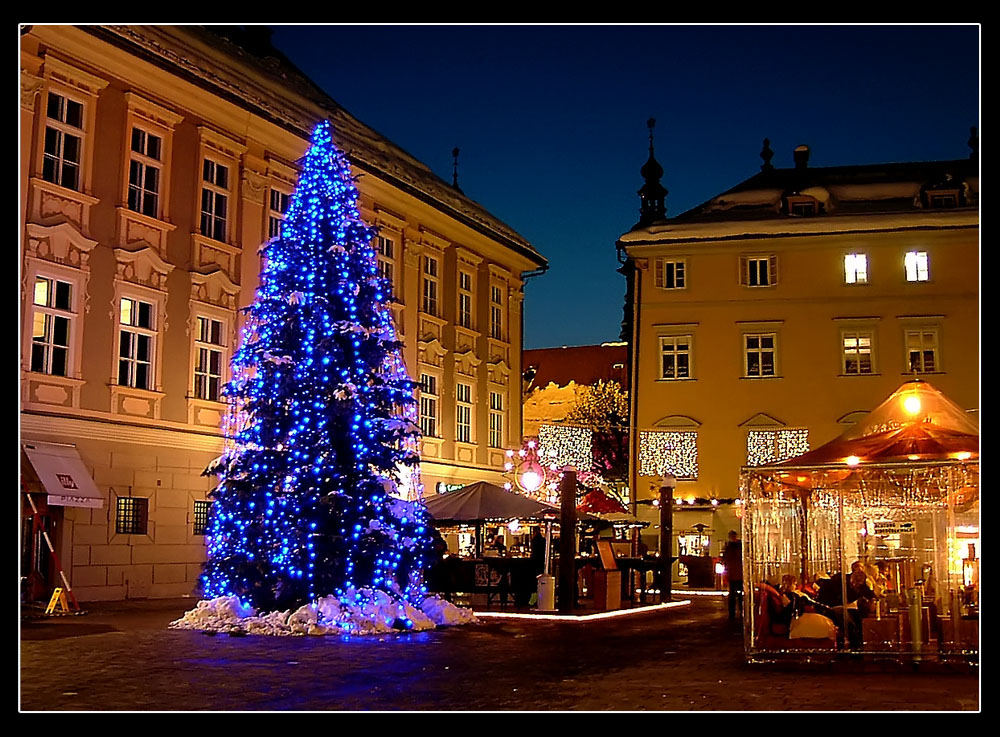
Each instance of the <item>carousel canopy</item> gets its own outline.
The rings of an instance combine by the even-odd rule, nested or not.
[[[913,380],[905,383],[877,407],[839,437],[811,451],[779,463],[775,467],[805,467],[846,464],[850,466],[871,463],[902,463],[918,461],[979,460],[979,431],[966,412],[926,381]]]
[[[515,493],[486,482],[477,482],[456,490],[425,499],[426,509],[436,522],[473,522],[491,520],[502,520],[539,518],[548,514],[558,517],[560,513],[559,507]]]

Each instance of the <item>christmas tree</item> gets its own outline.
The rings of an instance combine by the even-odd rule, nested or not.
[[[431,541],[424,505],[398,497],[410,469],[417,463],[416,440],[419,430],[413,422],[414,384],[406,374],[388,306],[390,285],[379,276],[372,242],[376,232],[362,221],[357,206],[358,192],[345,157],[333,143],[331,124],[325,121],[316,127],[280,235],[263,246],[261,277],[254,303],[248,307],[240,346],[233,358],[233,378],[225,390],[232,410],[226,428],[227,448],[219,460],[207,538],[208,556],[201,583],[207,597],[235,596],[245,604],[265,611],[300,606],[324,596],[359,597],[358,591],[382,591],[403,602],[419,606],[425,593],[421,573]]]

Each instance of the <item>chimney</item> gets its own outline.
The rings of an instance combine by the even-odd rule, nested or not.
[[[795,168],[799,169],[803,169],[807,167],[810,153],[810,148],[806,145],[798,145],[793,152],[793,156],[795,164]]]

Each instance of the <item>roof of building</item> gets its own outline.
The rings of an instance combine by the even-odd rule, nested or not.
[[[960,193],[953,207],[975,209],[978,205],[978,161],[969,159],[916,162],[895,162],[875,164],[825,167],[798,166],[789,168],[767,168],[703,203],[665,222],[671,224],[807,217],[790,213],[787,197],[797,195],[816,200],[816,216],[919,212],[929,210],[928,192],[956,190]]]
[[[566,386],[572,381],[579,385],[592,385],[599,380],[624,382],[627,356],[625,343],[604,343],[597,345],[578,346],[523,350],[522,355],[522,365],[526,373],[533,369],[534,373],[529,385],[533,387],[544,387],[553,382],[558,386]]]
[[[176,48],[177,44],[192,39],[208,46],[322,109],[332,121],[337,143],[354,165],[389,182],[475,229],[493,237],[540,266],[547,264],[546,259],[526,239],[479,204],[438,176],[425,164],[350,114],[270,43],[270,29],[262,26],[191,26],[169,27],[128,26],[83,26],[85,30],[119,45],[127,45],[160,66],[168,66],[197,84],[218,90],[225,97],[264,116],[308,139],[315,121],[307,109],[294,109],[275,101],[273,93],[256,84],[239,70],[207,68],[208,59],[199,58],[192,48]]]

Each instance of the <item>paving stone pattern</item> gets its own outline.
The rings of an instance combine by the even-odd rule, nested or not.
[[[85,616],[22,620],[20,651],[20,707],[22,711],[323,711],[578,711],[829,710],[842,711],[979,710],[979,679],[976,673],[872,669],[861,664],[797,666],[748,665],[743,661],[741,633],[727,622],[723,600],[701,598],[687,608],[619,619],[580,623],[485,620],[483,624],[382,638],[236,637],[166,629],[166,624],[194,606],[194,600],[165,600],[93,605]]]

